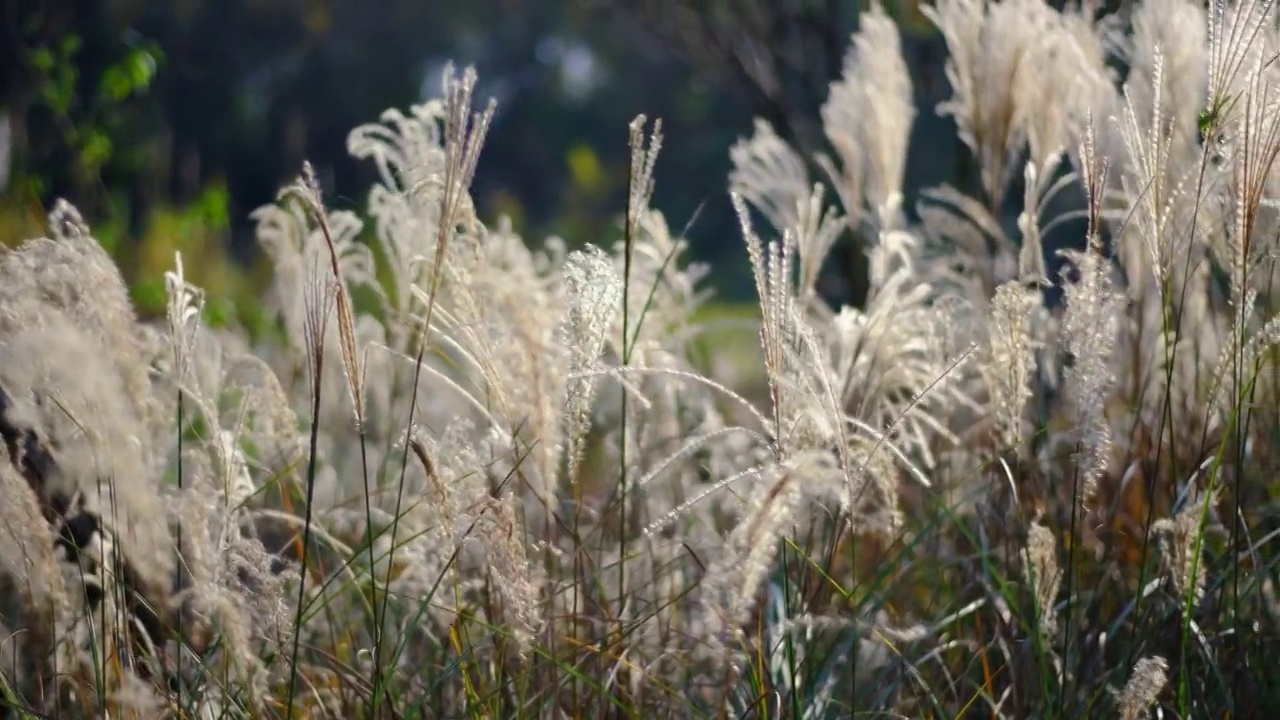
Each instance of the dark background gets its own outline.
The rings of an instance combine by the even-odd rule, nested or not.
[[[558,233],[571,244],[611,241],[624,203],[628,123],[638,113],[663,119],[665,134],[654,202],[676,232],[686,227],[696,259],[715,264],[711,280],[723,300],[744,300],[753,294],[744,254],[727,198],[728,148],[761,115],[807,154],[824,149],[818,112],[866,3],[808,0],[0,0],[0,217],[0,241],[13,244],[22,218],[37,218],[55,197],[71,198],[129,264],[159,263],[174,240],[147,239],[160,233],[200,235],[201,253],[226,255],[246,267],[256,258],[248,212],[272,200],[307,158],[316,165],[330,206],[360,209],[373,169],[346,156],[346,133],[390,107],[404,108],[434,94],[445,62],[477,67],[479,100],[495,97],[499,106],[473,189],[486,219],[507,213],[530,243]],[[908,167],[908,204],[919,188],[949,181],[967,188],[965,159],[950,124],[931,110],[948,92],[943,71],[946,47],[913,2],[886,2],[886,10],[900,21],[920,109]],[[846,239],[832,261],[834,301],[858,301],[860,283],[855,240]],[[195,213],[193,224],[156,220],[180,212]]]

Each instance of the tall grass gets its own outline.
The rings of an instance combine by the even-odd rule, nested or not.
[[[468,190],[493,112],[474,109],[475,73],[446,71],[443,97],[353,130],[347,147],[379,171],[362,215],[329,209],[311,171],[253,216],[277,275],[264,305],[277,330],[260,341],[203,324],[204,294],[185,280],[181,255],[166,279],[170,308],[163,327],[137,321],[120,275],[70,204],[51,211],[49,237],[0,254],[0,596],[2,704],[13,717],[371,718],[1108,717],[1269,717],[1280,708],[1280,677],[1271,666],[1279,624],[1275,495],[1280,425],[1276,276],[1279,43],[1275,3],[1150,0],[1115,17],[1028,0],[939,0],[927,13],[948,41],[951,98],[934,110],[951,116],[975,162],[974,194],[937,186],[908,207],[902,183],[915,107],[897,28],[877,5],[865,14],[822,115],[832,154],[803,157],[762,121],[732,149],[729,185],[759,298],[757,358],[744,362],[734,325],[705,320],[705,274],[651,201],[662,131],[639,117],[631,127],[632,175],[618,245],[571,251],[557,238],[534,245],[477,215]],[[861,242],[871,273],[864,307],[829,307],[818,290],[835,243]]]

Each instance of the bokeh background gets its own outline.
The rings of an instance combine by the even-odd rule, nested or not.
[[[270,272],[259,263],[249,214],[295,176],[305,158],[318,169],[330,207],[360,209],[373,169],[346,156],[346,134],[391,106],[404,109],[435,94],[446,62],[477,67],[480,98],[495,97],[498,109],[473,190],[486,221],[506,214],[529,243],[557,234],[573,245],[611,242],[625,201],[627,124],[638,113],[663,119],[666,139],[657,174],[656,204],[674,229],[685,228],[695,259],[713,264],[710,282],[720,304],[748,301],[753,288],[726,192],[729,147],[761,116],[808,154],[824,150],[818,114],[830,81],[839,76],[849,37],[867,3],[844,0],[0,0],[0,242],[11,244],[43,234],[44,210],[59,196],[76,203],[123,267],[143,315],[161,309],[163,272],[181,249],[193,280],[209,292],[212,312],[253,326],[253,299]],[[918,189],[944,182],[966,187],[965,159],[949,121],[925,110],[917,118],[908,169],[908,207]],[[900,23],[919,107],[930,108],[947,95],[944,43],[913,2],[887,1],[885,7]],[[823,284],[835,302],[859,302],[862,269],[855,239],[845,239]]]

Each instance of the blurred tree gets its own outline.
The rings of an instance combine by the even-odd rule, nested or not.
[[[405,107],[419,97],[424,63],[434,49],[444,47],[467,17],[465,9],[443,14],[430,4],[406,0],[382,0],[372,12],[368,3],[351,0],[228,0],[224,2],[185,0],[178,9],[163,3],[151,3],[135,20],[137,27],[170,51],[171,63],[157,85],[169,123],[163,142],[166,158],[167,195],[182,200],[197,196],[204,183],[224,179],[230,190],[237,249],[243,254],[254,248],[247,212],[273,198],[277,189],[298,172],[303,159],[311,159],[337,204],[350,204],[369,178],[368,168],[353,162],[346,154],[345,138],[352,126],[375,119],[386,107]]]
[[[697,68],[738,86],[748,97],[757,115],[769,121],[778,133],[809,153],[823,147],[818,111],[826,96],[829,83],[839,76],[848,39],[855,26],[859,5],[835,0],[597,0],[600,8],[620,10],[629,14],[641,28],[646,29]]]
[[[0,110],[9,128],[12,153],[7,170],[12,192],[27,202],[46,205],[56,195],[76,196],[86,212],[99,212],[111,204],[112,190],[124,186],[118,182],[138,173],[147,163],[143,129],[153,121],[145,99],[164,57],[160,48],[139,34],[128,32],[106,4],[72,0],[13,0],[0,15]]]
[[[476,0],[466,3],[423,3],[418,0],[381,0],[375,7],[358,0],[9,0],[0,17],[0,107],[14,153],[8,199],[38,208],[63,195],[85,208],[100,229],[110,221],[132,242],[157,238],[153,222],[161,215],[214,196],[224,201],[231,247],[244,260],[254,251],[249,211],[273,198],[307,157],[318,168],[331,204],[358,206],[373,169],[346,156],[345,137],[353,126],[376,119],[388,107],[404,108],[434,93],[445,61],[476,65],[480,73],[479,98],[496,97],[500,108],[474,189],[485,212],[509,211],[531,239],[562,231],[577,241],[610,242],[626,187],[626,126],[640,112],[664,120],[667,140],[659,168],[657,203],[677,233],[696,216],[691,232],[699,259],[735,262],[714,279],[738,298],[750,291],[734,222],[724,192],[728,146],[750,127],[751,109],[739,89],[691,72],[689,63],[624,22],[605,22],[589,6],[568,0]],[[148,250],[137,257],[162,257]]]
[[[817,169],[813,159],[817,153],[830,151],[821,124],[820,108],[827,98],[830,84],[840,77],[852,33],[856,30],[860,13],[871,5],[867,0],[846,3],[839,0],[592,0],[596,11],[608,16],[622,14],[633,28],[638,28],[681,57],[710,80],[725,83],[747,98],[751,113],[769,122],[780,136],[790,142]],[[918,32],[926,24],[917,0],[891,0],[882,4],[908,30],[903,47],[915,79],[918,104],[929,103],[939,86],[943,56],[939,37]],[[865,296],[867,266],[857,243],[838,242],[831,255],[828,287],[831,302],[860,304]],[[941,153],[931,152],[932,158],[924,176],[912,172],[921,162],[908,160],[909,183],[948,177],[946,165],[936,161],[955,152],[955,132],[937,133],[939,118],[927,117],[923,123],[932,131],[927,137],[951,138]],[[937,140],[910,145],[936,150]]]
[[[724,188],[728,170],[728,147],[740,133],[750,130],[750,109],[736,90],[718,85],[693,72],[685,60],[637,34],[630,24],[603,17],[581,3],[543,3],[508,1],[484,28],[483,41],[468,44],[473,54],[454,54],[461,62],[475,62],[481,74],[480,96],[493,95],[499,100],[498,113],[481,161],[476,190],[483,208],[509,208],[513,197],[520,199],[526,237],[536,240],[549,233],[560,233],[573,242],[609,242],[617,236],[618,215],[625,204],[628,124],[638,113],[663,120],[665,141],[659,162],[655,205],[662,209],[674,233],[688,228],[696,259],[717,264],[714,282],[727,297],[743,299],[752,293],[740,240]]]

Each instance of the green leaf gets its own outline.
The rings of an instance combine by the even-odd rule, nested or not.
[[[141,48],[135,48],[129,54],[125,62],[134,91],[145,90],[152,82],[155,76],[157,68],[157,61],[147,49]]]
[[[148,48],[133,48],[121,61],[107,68],[104,72],[100,82],[100,95],[110,100],[118,102],[134,94],[140,93],[149,88],[155,77],[158,65],[155,57]]]
[[[102,131],[95,129],[90,129],[86,134],[80,150],[80,160],[87,166],[95,168],[100,167],[110,158],[113,147],[111,139]]]
[[[114,101],[122,100],[130,95],[133,89],[131,80],[124,70],[119,65],[109,67],[104,72],[100,84],[100,95]]]
[[[64,38],[60,47],[61,53],[68,62],[73,56],[77,54],[83,45],[82,40],[78,35],[72,34]]]
[[[54,65],[54,59],[51,51],[47,48],[40,48],[31,52],[29,56],[29,61],[34,68],[42,73],[47,73],[51,71]]]

